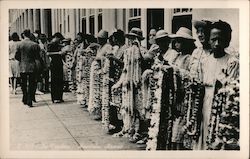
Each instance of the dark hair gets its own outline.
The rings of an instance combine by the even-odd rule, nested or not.
[[[53,38],[57,37],[58,38],[61,40],[65,39],[64,38],[64,37],[60,32],[56,32],[52,37]]]
[[[30,35],[30,40],[34,42],[37,42],[37,40],[34,34],[32,32]]]
[[[14,41],[20,41],[19,36],[15,31],[11,36],[11,39]]]
[[[96,43],[97,41],[97,40],[94,36],[90,34],[86,34],[86,38],[89,44],[90,43]]]
[[[26,29],[23,31],[23,35],[26,37],[30,38],[31,34],[30,29]]]
[[[221,30],[222,34],[222,35],[226,40],[226,47],[228,47],[230,43],[231,39],[231,35],[232,31],[230,24],[227,23],[227,22],[219,20],[220,21],[214,22],[211,26],[211,30],[215,28]]]
[[[123,31],[119,29],[117,31],[113,33],[114,38],[118,40],[116,41],[118,41],[122,44],[126,43],[125,42],[125,35]]]

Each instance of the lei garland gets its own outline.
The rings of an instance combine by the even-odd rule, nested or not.
[[[90,69],[91,64],[93,61],[95,57],[96,53],[95,51],[88,48],[87,49],[83,51],[82,57],[83,65],[81,81],[82,91],[81,90],[82,97],[81,102],[87,107],[89,104],[89,93],[90,77],[90,71],[91,67]]]
[[[164,71],[160,69],[158,69],[154,70],[153,76],[149,79],[150,81],[150,88],[152,91],[151,97],[149,100],[151,104],[152,101],[152,110],[150,118],[151,119],[150,124],[148,135],[149,135],[146,150],[162,150],[169,149],[171,139],[172,129],[172,109],[174,102],[174,89],[173,91],[174,86],[173,79],[173,68],[170,68]]]
[[[102,95],[101,91],[102,81],[101,68],[101,64],[99,61],[95,60],[94,60],[91,65],[90,78],[90,86],[89,101],[89,105],[88,109],[89,113],[95,117],[95,119],[101,119],[101,113]]]
[[[188,149],[192,149],[195,143],[197,143],[200,135],[200,130],[202,115],[202,110],[204,94],[204,85],[198,81],[189,79],[186,79],[184,85],[186,94],[184,100],[185,114],[184,121],[185,119],[185,124],[182,129],[183,129],[184,135],[184,147]]]
[[[239,118],[240,120],[239,113],[239,81],[238,79],[225,83],[218,91],[215,95],[213,101],[211,117],[210,116],[209,132],[207,138],[208,149],[213,150],[238,150],[240,149],[239,142]]]

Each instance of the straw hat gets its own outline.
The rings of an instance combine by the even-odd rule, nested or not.
[[[138,38],[139,40],[143,40],[144,38],[142,35],[142,30],[139,28],[132,28],[128,34],[125,34],[125,37],[134,36]]]
[[[101,38],[108,39],[108,32],[104,30],[100,30],[98,34],[97,33],[97,38]]]
[[[163,38],[169,38],[169,37],[168,33],[164,30],[159,30],[156,34],[155,39],[157,40]]]
[[[183,27],[179,28],[179,29],[176,33],[176,34],[169,35],[170,38],[182,38],[192,40],[196,40],[194,39],[193,39],[192,35],[192,31],[189,29],[185,27]]]

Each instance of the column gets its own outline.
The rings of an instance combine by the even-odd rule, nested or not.
[[[65,28],[64,30],[65,26],[64,27],[65,23],[64,24],[65,17],[65,11],[64,10],[66,9],[61,9],[61,21],[62,27],[61,26],[62,31],[61,32],[64,36],[65,32],[64,33]]]
[[[95,9],[94,18],[95,27],[94,30],[94,34],[97,34],[98,32],[98,9]]]
[[[21,17],[21,33],[24,29],[24,14],[22,12]]]
[[[53,9],[51,10],[52,22],[52,33],[53,35],[56,31],[55,32],[56,22],[55,10],[57,9]]]
[[[117,23],[117,29],[122,29],[120,30],[126,31],[126,21],[125,23],[126,17],[125,18],[126,14],[126,10],[124,9],[117,9],[117,19],[116,17]]]
[[[103,19],[103,29],[109,32],[111,32],[115,27],[116,29],[116,13],[115,9],[103,9],[103,17],[102,15]]]
[[[76,34],[76,20],[75,9],[69,9],[69,23],[68,21],[70,28],[69,37],[72,39],[74,39]]]
[[[26,9],[24,12],[24,29],[27,29],[28,27],[27,22],[28,24],[28,14],[27,16],[28,12]]]
[[[80,28],[79,30],[80,26],[79,19],[80,21],[79,9],[75,9],[76,15],[76,33],[80,32]]]
[[[34,9],[33,12],[33,21],[34,31],[39,30],[41,30],[40,25],[40,10],[38,9]]]
[[[48,22],[47,13],[45,9],[41,9],[41,15],[40,13],[41,19],[41,33],[47,34],[46,35],[48,38],[48,27],[47,29]]]
[[[90,9],[86,9],[86,33],[90,33],[90,28],[89,27],[90,23],[89,19],[90,13]]]
[[[143,37],[145,38],[142,42],[142,46],[147,47],[147,9],[141,9],[141,29],[143,33]]]
[[[164,30],[168,32],[170,35],[172,32],[172,10],[170,9],[164,9]]]
[[[33,10],[32,9],[28,9],[28,27],[32,33],[33,31],[34,33],[33,20]]]

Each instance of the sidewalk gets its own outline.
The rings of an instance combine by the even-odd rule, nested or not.
[[[75,95],[71,93],[64,93],[64,103],[56,104],[52,103],[50,99],[50,94],[36,95],[37,104],[35,102],[33,108],[23,105],[21,101],[22,95],[20,88],[19,88],[16,95],[10,94],[10,150],[34,150],[32,151],[41,150],[141,150],[138,145],[130,143],[127,138],[115,138],[105,133],[102,129],[101,122],[90,119],[88,112],[79,106],[81,105],[76,104]]]

